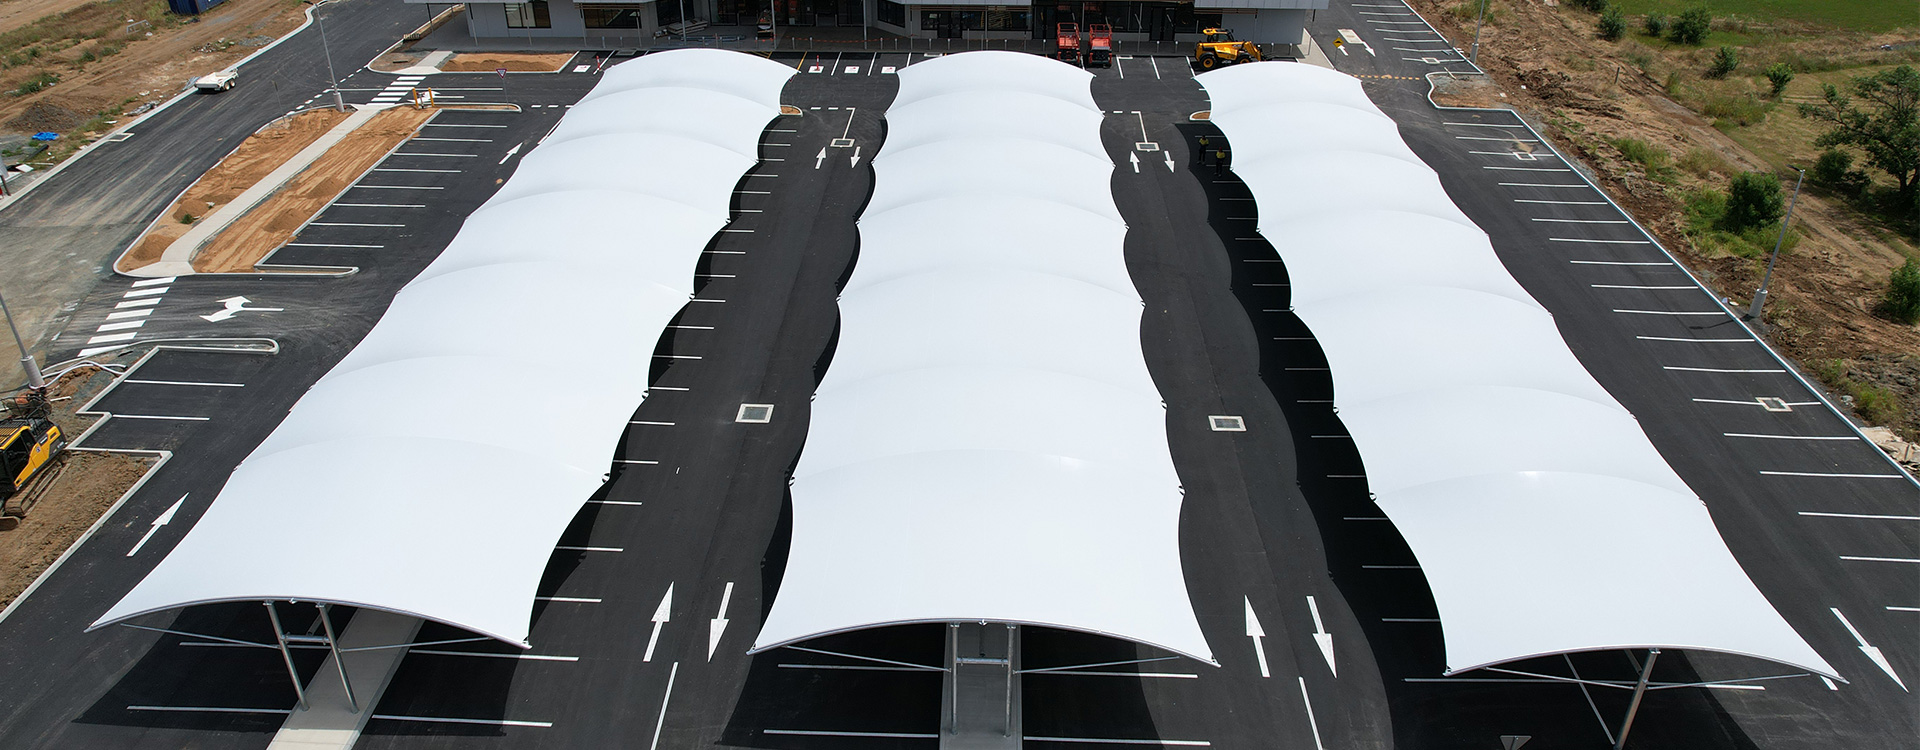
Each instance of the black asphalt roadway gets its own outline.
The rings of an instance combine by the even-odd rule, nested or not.
[[[759,165],[737,185],[735,222],[708,249],[695,296],[663,341],[606,342],[655,349],[652,373],[600,372],[591,352],[552,352],[558,386],[501,397],[503,421],[565,408],[568,378],[647,377],[652,389],[610,464],[613,481],[585,507],[553,556],[534,617],[531,652],[472,642],[417,650],[405,658],[358,747],[588,747],[933,748],[938,742],[940,675],[788,648],[749,658],[744,653],[780,582],[790,521],[785,479],[803,447],[811,390],[831,362],[836,290],[857,261],[857,228],[897,71],[922,55],[775,56],[800,70],[783,97],[803,112],[768,124]],[[1533,735],[1531,747],[1604,747],[1626,704],[1623,690],[1488,673],[1441,679],[1441,634],[1417,562],[1367,498],[1363,467],[1341,435],[1323,359],[1289,308],[1283,255],[1255,235],[1253,201],[1233,175],[1197,161],[1192,143],[1211,130],[1186,119],[1208,105],[1182,58],[1139,58],[1096,72],[1116,201],[1129,226],[1125,257],[1145,303],[1142,337],[1149,366],[1168,404],[1170,444],[1187,493],[1181,533],[1188,588],[1219,667],[1178,659],[1023,677],[1024,733],[1031,745],[1494,748],[1502,735]],[[0,626],[0,743],[10,747],[264,747],[294,699],[276,654],[124,629],[79,633],[162,557],[302,391],[364,335],[398,287],[425,265],[515,165],[507,150],[530,147],[595,80],[591,74],[434,77],[435,87],[522,106],[519,112],[445,112],[386,163],[371,174],[305,232],[276,262],[358,267],[343,278],[197,277],[134,288],[125,277],[105,281],[74,314],[89,338],[130,291],[168,288],[141,340],[181,337],[273,338],[278,354],[161,350],[95,407],[119,414],[176,419],[111,419],[87,444],[172,451],[172,460]],[[1821,476],[1891,472],[1866,446],[1726,436],[1732,434],[1844,435],[1845,425],[1787,373],[1716,373],[1707,369],[1784,369],[1756,345],[1699,345],[1665,339],[1744,336],[1730,319],[1612,313],[1612,309],[1711,311],[1712,300],[1696,291],[1613,288],[1691,284],[1675,267],[1575,265],[1570,260],[1661,259],[1652,246],[1549,246],[1551,238],[1634,238],[1632,226],[1529,221],[1600,216],[1537,213],[1511,200],[1576,188],[1509,189],[1498,182],[1580,182],[1574,173],[1506,173],[1514,143],[1451,139],[1515,123],[1508,115],[1441,112],[1424,103],[1420,70],[1372,56],[1349,72],[1392,76],[1368,87],[1529,289],[1556,314],[1571,344],[1701,494],[1756,583],[1852,682],[1832,691],[1817,678],[1749,679],[1792,672],[1750,659],[1667,652],[1654,675],[1662,683],[1732,680],[1737,688],[1660,690],[1647,699],[1632,744],[1642,747],[1900,747],[1913,737],[1914,703],[1867,659],[1828,607],[1837,609],[1907,677],[1920,670],[1912,644],[1913,565],[1851,558],[1914,559],[1911,534],[1862,516],[1913,514],[1915,491],[1902,480]],[[1154,659],[1167,654],[1098,637],[1027,628],[1022,661],[1027,668]],[[904,627],[833,636],[809,648],[917,664],[940,662],[940,628]],[[253,640],[270,637],[258,604],[196,608],[149,624]],[[1615,651],[1518,665],[1525,672],[1626,680],[1632,665]],[[771,424],[734,423],[740,403],[775,404]],[[359,71],[348,85],[364,101],[393,78]],[[264,310],[205,321],[235,295]],[[1211,432],[1208,415],[1243,416],[1247,432]],[[130,556],[155,519],[178,500],[179,515]],[[1768,412],[1753,397],[1778,396],[1794,411]],[[302,670],[316,680],[319,654],[303,653]],[[420,642],[462,635],[428,625]],[[1323,10],[1320,23],[1358,24]]]

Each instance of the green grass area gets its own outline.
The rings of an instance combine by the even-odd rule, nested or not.
[[[1826,24],[1862,31],[1877,32],[1906,27],[1920,27],[1920,5],[1911,0],[1717,0],[1705,3],[1716,16],[1740,15],[1756,19],[1784,18]],[[1613,4],[1629,15],[1657,12],[1673,15],[1702,4],[1694,0],[1613,0]]]

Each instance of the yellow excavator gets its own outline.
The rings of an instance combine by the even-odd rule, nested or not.
[[[57,474],[57,462],[68,443],[62,429],[50,420],[51,409],[42,390],[30,389],[5,400],[4,419],[0,419],[0,530],[9,530],[16,527],[27,512],[52,483],[52,475]]]
[[[1239,63],[1263,61],[1264,57],[1258,46],[1252,42],[1235,40],[1232,30],[1223,28],[1208,28],[1203,31],[1204,39],[1196,43],[1194,58],[1202,70],[1211,70],[1220,66]]]

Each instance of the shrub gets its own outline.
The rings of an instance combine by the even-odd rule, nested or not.
[[[190,213],[182,212],[177,218],[181,224],[193,224],[197,219],[197,217]]]
[[[1835,148],[1829,148],[1821,153],[1814,165],[1811,176],[1816,184],[1835,186],[1845,180],[1853,165],[1853,157],[1851,153]]]
[[[1778,180],[1773,175],[1763,172],[1746,172],[1735,176],[1729,187],[1725,213],[1719,222],[1720,228],[1735,232],[1758,227],[1765,227],[1778,220],[1784,211],[1784,202]]]
[[[1891,320],[1908,325],[1920,323],[1920,261],[1910,257],[1906,262],[1891,273],[1888,284],[1881,301],[1881,312]]]
[[[1724,78],[1736,70],[1739,64],[1739,58],[1737,50],[1730,46],[1720,46],[1716,55],[1706,74],[1707,77],[1717,79]]]
[[[1725,158],[1711,151],[1701,148],[1691,148],[1677,162],[1679,167],[1697,176],[1704,178],[1714,172],[1729,172],[1729,165]]]
[[[1666,34],[1669,24],[1668,16],[1658,13],[1650,13],[1645,16],[1643,21],[1645,33],[1656,38],[1662,37]]]
[[[1660,147],[1634,138],[1621,138],[1610,141],[1622,154],[1626,158],[1643,166],[1648,176],[1657,179],[1665,177],[1669,172],[1670,153]]]
[[[1765,69],[1764,74],[1771,84],[1770,95],[1775,98],[1780,97],[1786,87],[1796,76],[1792,68],[1784,62],[1776,62]]]
[[[1668,25],[1668,39],[1675,43],[1687,45],[1699,45],[1710,31],[1712,18],[1710,11],[1703,7],[1697,7],[1684,12]]]
[[[39,92],[56,84],[61,79],[57,74],[42,72],[25,80],[9,92],[10,96],[19,97]]]
[[[1574,4],[1583,9],[1593,12],[1603,12],[1609,5],[1609,0],[1574,0]]]
[[[1616,41],[1624,35],[1626,30],[1626,24],[1618,8],[1609,7],[1600,16],[1597,29],[1599,37],[1608,41]]]

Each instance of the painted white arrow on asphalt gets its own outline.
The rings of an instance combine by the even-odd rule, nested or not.
[[[1329,666],[1330,671],[1337,678],[1337,671],[1332,640],[1332,635],[1325,630],[1314,596],[1307,596],[1306,598],[1313,620],[1315,631],[1312,635]]]
[[[151,523],[150,527],[141,538],[125,556],[132,557],[150,540],[161,527],[170,523],[188,495],[184,495],[172,505]]]
[[[522,144],[516,144],[508,151],[498,163],[503,165],[520,151]]]
[[[1262,678],[1271,678],[1270,668],[1267,661],[1262,640],[1266,635],[1258,621],[1250,602],[1250,598],[1242,597],[1245,604],[1245,621],[1246,635],[1252,639]]]
[[[724,591],[718,614],[714,619],[710,620],[709,644],[707,658],[711,661],[729,621],[726,617],[728,607],[734,586],[734,582],[726,582]]]
[[[1136,153],[1129,153],[1129,161],[1135,174],[1140,173],[1140,161]]]
[[[816,158],[816,169],[820,169],[826,157],[826,149],[823,147],[817,155]]]
[[[1165,159],[1165,165],[1171,174],[1175,170],[1175,163],[1171,156],[1170,152],[1163,152]]]
[[[862,147],[856,146],[856,149],[850,161],[850,167],[857,167],[857,164],[860,159],[860,155]]]
[[[651,618],[653,627],[642,662],[650,662],[654,654],[658,639],[664,625],[670,621],[673,590],[673,585],[671,582],[665,595]]]
[[[251,301],[242,295],[219,300],[225,308],[210,315],[199,316],[210,322],[219,322],[232,318],[238,313],[244,311],[259,311],[268,312],[283,311],[283,308],[270,308],[248,307],[244,306]]]
[[[1877,647],[1870,645],[1837,607],[1829,609],[1849,632],[1859,645],[1859,649],[1877,666],[1898,684],[1904,691],[1908,690],[1903,681],[1894,670],[1882,651]]]

